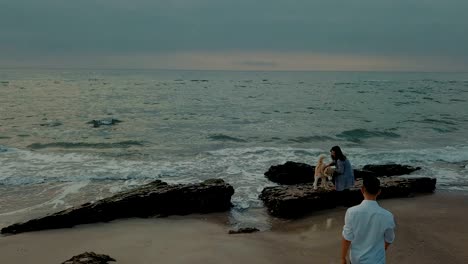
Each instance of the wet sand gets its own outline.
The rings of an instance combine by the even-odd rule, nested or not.
[[[297,220],[287,220],[272,219],[272,226],[271,230],[248,234],[229,235],[228,213],[203,215],[181,216],[157,219],[136,219],[122,220],[106,223],[78,226],[74,228],[34,232],[0,237],[0,264],[33,263],[61,263],[75,255],[88,251],[109,255],[117,260],[118,264],[162,263],[338,263],[340,255],[341,230],[346,207],[325,211]],[[451,193],[439,192],[432,195],[427,195],[410,198],[379,201],[381,205],[394,213],[397,224],[395,243],[390,247],[387,255],[388,263],[468,263],[468,195],[463,193]]]

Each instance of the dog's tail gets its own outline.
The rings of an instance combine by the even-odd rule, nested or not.
[[[323,155],[320,155],[316,165],[314,175],[317,176],[318,176],[323,174],[323,170],[324,164],[325,155],[321,154]]]
[[[322,154],[321,156],[320,154],[317,164],[322,164],[325,158],[325,155]]]

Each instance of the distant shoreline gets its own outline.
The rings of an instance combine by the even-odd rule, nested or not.
[[[99,71],[143,71],[141,72],[150,71],[165,71],[172,72],[176,71],[187,72],[234,72],[247,73],[251,72],[266,73],[270,72],[287,73],[368,73],[409,74],[466,74],[468,71],[422,71],[416,70],[412,71],[410,70],[406,71],[400,70],[234,70],[212,69],[177,69],[155,68],[127,68],[95,67],[76,67],[54,66],[0,66],[0,70],[71,70],[84,71],[88,70]]]

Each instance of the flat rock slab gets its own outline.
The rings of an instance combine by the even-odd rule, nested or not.
[[[376,177],[385,177],[392,176],[405,175],[421,169],[420,167],[415,167],[407,165],[393,164],[385,164],[381,165],[366,165],[363,167],[361,171],[373,173]]]
[[[169,185],[166,183],[158,180],[129,191],[119,193],[111,197],[100,200],[93,203],[88,203],[61,211],[44,217],[31,220],[24,223],[19,223],[6,227],[1,230],[1,234],[14,234],[24,232],[48,229],[71,227],[75,225],[109,221],[121,218],[161,216],[172,215],[182,215],[194,213],[206,213],[224,211],[229,210],[232,205],[230,199],[234,192],[233,187],[220,179],[210,179],[201,183],[193,184],[183,184]]]
[[[358,180],[355,187],[348,191],[342,192],[337,192],[331,189],[320,188],[315,191],[312,184],[289,185],[284,185],[264,188],[259,197],[264,203],[271,215],[283,218],[297,218],[312,212],[325,209],[333,208],[339,205],[351,206],[359,204],[363,199],[360,189],[362,185],[362,181]],[[383,199],[403,197],[408,197],[414,193],[432,193],[435,189],[436,179],[427,177],[413,178],[387,177],[381,179],[382,192],[378,199]]]
[[[268,171],[263,174],[271,181],[280,184],[291,185],[295,184],[312,183],[314,182],[314,174],[315,166],[310,165],[303,163],[290,161],[279,165],[271,166]],[[420,167],[415,167],[407,165],[393,164],[385,164],[381,165],[365,165],[361,170],[355,169],[354,174],[356,179],[362,178],[366,175],[372,175],[378,177],[396,176],[409,174],[420,169]]]
[[[75,256],[68,260],[62,263],[63,264],[107,264],[112,261],[113,262],[117,261],[116,260],[107,255],[99,254],[97,254],[93,252],[86,252]]]

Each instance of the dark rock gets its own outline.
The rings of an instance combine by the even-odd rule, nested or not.
[[[348,191],[340,192],[321,188],[314,190],[312,184],[266,187],[259,196],[264,203],[271,215],[284,218],[296,218],[315,211],[324,209],[333,208],[339,205],[351,206],[359,204],[363,198],[359,188],[362,186],[362,181],[358,180],[355,187]],[[419,178],[414,178],[388,177],[381,179],[382,192],[378,199],[384,199],[402,197],[408,197],[413,193],[432,193],[435,189],[436,179],[423,177]]]
[[[71,227],[79,224],[83,224],[99,222],[105,222],[121,218],[161,216],[172,215],[182,215],[194,213],[208,213],[228,210],[232,205],[230,200],[234,190],[232,186],[219,179],[212,179],[196,184],[184,184],[169,185],[166,183],[158,180],[129,191],[119,193],[111,197],[100,200],[93,203],[88,203],[74,207],[40,218],[34,219],[24,223],[17,223],[2,229],[0,233],[7,234],[14,234],[24,232],[48,229]]]
[[[86,252],[75,256],[68,260],[62,263],[63,264],[108,264],[108,262],[115,262],[116,260],[107,255],[99,254],[97,254],[93,252]]]
[[[276,183],[290,185],[295,184],[310,183],[314,183],[314,173],[315,167],[307,164],[289,161],[284,164],[269,167],[269,170],[264,175],[270,180]],[[383,165],[366,165],[360,170],[354,168],[354,175],[356,179],[362,178],[367,175],[372,175],[378,177],[391,176],[404,175],[409,174],[422,168],[418,167],[414,167],[406,165],[392,164],[385,164]]]
[[[372,172],[373,171],[369,171],[354,169],[353,171],[355,179],[359,179],[364,177],[367,176],[375,176],[377,177],[376,173]]]
[[[93,124],[93,127],[97,128],[103,125],[112,125],[123,122],[117,119],[111,118],[109,119],[97,120],[93,120],[87,123],[89,124]]]
[[[336,207],[337,201],[336,192],[318,188],[320,189],[314,190],[312,184],[304,184],[302,185],[297,185],[268,187],[264,188],[259,197],[267,208],[269,213],[274,216],[286,218],[294,218],[299,217],[307,213],[319,210]]]
[[[51,127],[55,127],[63,125],[63,123],[59,121],[55,120],[50,120],[52,121],[49,121],[45,123],[41,123],[40,126]]]
[[[314,173],[315,167],[307,164],[289,161],[282,165],[271,166],[268,171],[263,174],[271,181],[281,184],[290,184],[309,183],[314,181]]]
[[[381,165],[366,165],[361,169],[364,171],[374,173],[375,176],[379,177],[390,176],[405,175],[421,169],[420,167],[415,167],[407,165],[393,164],[385,164]]]
[[[259,229],[255,228],[248,227],[246,228],[240,228],[237,230],[229,230],[229,234],[234,234],[247,233],[251,233],[260,231]]]
[[[425,177],[419,177],[415,178],[410,178],[410,191],[413,193],[430,193],[435,191],[436,187],[436,180],[435,178]]]

